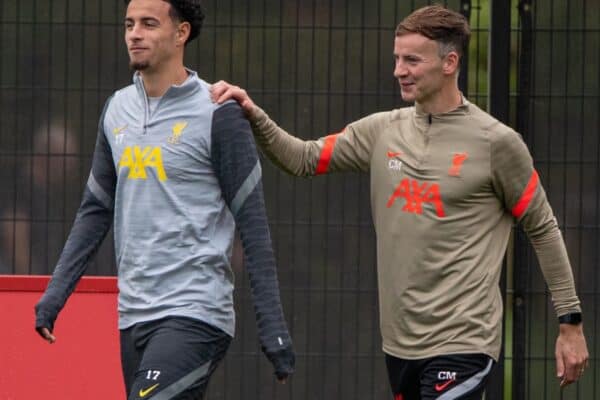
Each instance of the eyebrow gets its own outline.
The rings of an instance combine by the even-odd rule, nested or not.
[[[423,59],[423,57],[419,55],[411,53],[407,54],[403,54],[401,55],[397,53],[394,53],[394,57],[396,58],[409,59]]]
[[[160,20],[158,18],[152,17],[141,17],[140,20],[142,22],[146,22],[153,21],[155,22],[160,23]],[[135,19],[131,17],[127,17],[124,22],[135,22]]]

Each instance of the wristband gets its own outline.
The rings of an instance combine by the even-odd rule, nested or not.
[[[578,312],[574,312],[576,313],[570,313],[563,315],[558,318],[560,324],[564,324],[577,325],[581,323],[582,321],[582,313]]]

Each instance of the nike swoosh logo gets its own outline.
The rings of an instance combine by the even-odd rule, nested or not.
[[[156,384],[152,386],[144,390],[145,389],[140,389],[139,394],[139,396],[143,398],[144,397],[151,393],[154,389],[160,385],[158,384]]]
[[[393,152],[389,151],[388,150],[387,155],[388,158],[392,158],[402,155],[402,153],[400,152]]]
[[[442,391],[452,383],[454,382],[454,380],[450,380],[440,384],[436,384],[435,386],[435,390],[439,392]]]
[[[113,130],[113,134],[117,135],[121,133],[122,131],[126,129],[128,125],[124,125],[126,126],[118,127],[114,128]]]

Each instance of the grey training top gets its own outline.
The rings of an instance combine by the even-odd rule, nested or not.
[[[274,259],[263,200],[260,165],[249,125],[237,103],[230,102],[220,106],[210,101],[209,86],[189,70],[189,77],[182,85],[171,87],[160,99],[154,112],[150,116],[148,101],[140,75],[134,75],[134,84],[118,91],[108,100],[101,118],[92,168],[77,217],[46,293],[38,305],[38,323],[48,320],[50,327],[108,230],[114,216],[115,245],[119,290],[119,328],[124,329],[137,323],[172,316],[182,316],[201,320],[223,330],[230,335],[234,335],[233,276],[230,263],[235,226],[239,229],[246,258],[262,346],[269,352],[289,346],[290,340],[281,308]]]

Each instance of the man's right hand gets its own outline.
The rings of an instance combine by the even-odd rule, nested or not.
[[[55,342],[56,341],[56,337],[52,334],[48,328],[43,327],[41,328],[36,328],[36,330],[40,335],[40,336],[51,344]]]
[[[263,347],[263,352],[272,364],[275,370],[275,375],[277,379],[280,383],[285,384],[287,380],[293,373],[295,369],[295,353],[291,345],[282,349],[272,352],[266,351]]]
[[[54,325],[57,315],[51,311],[53,307],[49,307],[47,301],[43,296],[42,299],[34,306],[35,312],[35,329],[40,336],[51,344],[55,342],[56,338],[53,334]]]
[[[222,80],[210,86],[212,100],[218,104],[221,104],[226,101],[232,99],[237,101],[246,114],[250,114],[256,106],[245,90],[237,86],[231,84]]]

